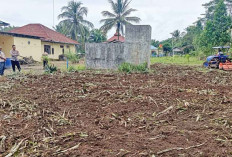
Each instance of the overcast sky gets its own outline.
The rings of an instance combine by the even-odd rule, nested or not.
[[[182,31],[189,25],[196,21],[200,14],[204,13],[204,9],[201,4],[211,1],[209,0],[133,0],[130,7],[139,10],[133,14],[141,18],[142,20],[140,24],[148,24],[152,26],[152,39],[163,40],[168,38],[171,36],[170,33],[177,29]],[[53,0],[0,0],[0,20],[7,22],[15,26],[22,26],[31,23],[40,23],[49,27],[52,28],[53,24]],[[102,25],[98,22],[102,19],[101,11],[106,10],[111,10],[110,6],[107,0],[81,0],[84,6],[88,7],[89,13],[87,19],[93,23],[97,29]],[[68,4],[66,3],[70,0],[55,0],[55,24],[59,23],[57,17],[61,12],[61,7]],[[108,37],[112,36],[114,31],[109,32]]]

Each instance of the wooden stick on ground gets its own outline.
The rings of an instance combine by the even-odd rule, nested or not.
[[[24,140],[25,139],[21,140],[18,144],[13,146],[10,151],[10,153],[6,156],[4,157],[10,157],[14,155],[18,150],[21,144],[22,144]]]
[[[62,151],[57,152],[57,154],[69,152],[68,151],[74,150],[78,148],[79,148],[79,147],[81,143],[77,144],[77,145]]]
[[[5,144],[6,136],[2,135],[4,136],[0,136],[1,141],[0,142],[0,153],[1,153],[5,152],[6,148],[5,149]]]
[[[168,112],[174,108],[174,106],[171,106],[169,107],[163,111],[157,114],[156,117],[157,117]]]
[[[204,145],[206,143],[203,143],[198,145],[187,147],[188,148],[184,148],[178,147],[180,148],[176,147],[178,148],[171,148],[167,149],[157,152],[157,155],[160,155],[171,151],[178,150],[176,151],[184,150],[188,150],[194,148],[200,147]]]

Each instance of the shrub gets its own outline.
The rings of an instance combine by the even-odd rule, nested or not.
[[[48,62],[49,61],[49,57],[47,56],[42,56],[42,61],[44,61]]]
[[[186,54],[185,57],[186,58],[189,63],[190,61],[190,55],[188,54]]]
[[[68,68],[68,72],[76,72],[76,70],[74,66],[69,66]]]
[[[45,69],[45,73],[53,73],[57,71],[58,69],[56,66],[52,65],[47,65]]]
[[[134,65],[129,63],[124,63],[120,65],[118,69],[120,72],[130,73],[137,72],[141,72],[143,73],[148,72],[149,69],[147,67],[147,63],[142,64],[138,65]]]
[[[86,69],[84,65],[79,65],[75,66],[69,66],[68,71],[69,72],[75,72],[82,71]]]
[[[80,58],[79,57],[77,54],[70,52],[66,53],[65,52],[65,57],[68,57],[66,58],[74,64],[79,63]]]

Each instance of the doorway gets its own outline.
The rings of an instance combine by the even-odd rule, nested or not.
[[[51,46],[49,45],[44,45],[44,52],[48,52],[46,53],[51,54]]]

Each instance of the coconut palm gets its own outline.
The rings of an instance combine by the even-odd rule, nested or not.
[[[179,30],[176,30],[172,33],[171,33],[174,38],[174,39],[178,40],[180,38],[181,34]]]
[[[9,26],[9,24],[0,20],[0,26]]]
[[[60,33],[66,36],[70,37],[69,32],[66,30],[68,30],[63,23],[60,23],[54,27],[53,28],[55,31]]]
[[[88,9],[86,7],[82,7],[82,2],[77,2],[73,0],[74,1],[70,1],[67,6],[62,7],[62,13],[57,17],[60,19],[64,19],[60,22],[60,26],[63,26],[65,30],[65,34],[69,34],[73,40],[80,40],[79,38],[85,37],[86,31],[90,29],[87,28],[93,28],[93,24],[90,22],[84,19],[85,15],[86,17],[88,13]],[[85,40],[80,39],[83,41]]]
[[[107,18],[101,20],[100,22],[104,24],[103,25],[101,28],[101,30],[102,30],[106,33],[114,27],[116,27],[118,34],[121,32],[123,35],[124,33],[124,28],[126,24],[130,24],[134,22],[134,23],[138,23],[142,20],[140,18],[133,16],[129,16],[131,13],[137,11],[136,9],[130,8],[129,9],[129,4],[130,4],[132,0],[116,0],[116,2],[113,0],[108,0],[111,5],[112,11],[112,12],[107,11],[103,11],[102,14],[102,15]]]
[[[107,40],[106,36],[101,30],[97,29],[93,29],[90,33],[89,40],[90,43],[99,43],[103,42]]]

